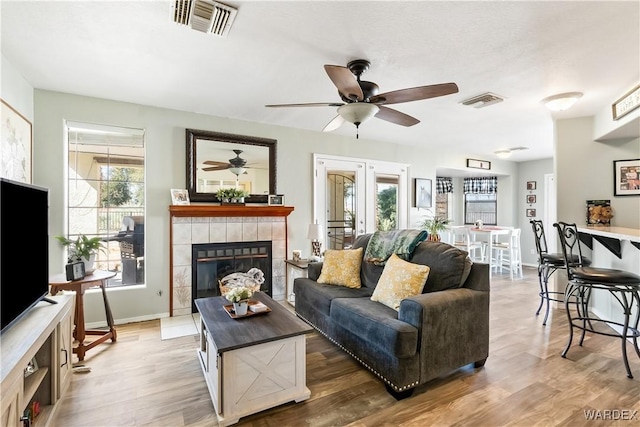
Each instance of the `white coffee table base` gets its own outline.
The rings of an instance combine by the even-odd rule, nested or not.
[[[310,397],[310,391],[306,386],[306,346],[305,335],[300,335],[220,353],[216,349],[213,341],[209,335],[203,322],[201,322],[201,347],[198,351],[200,362],[220,425],[225,426],[237,423],[240,418],[291,401],[300,402]]]

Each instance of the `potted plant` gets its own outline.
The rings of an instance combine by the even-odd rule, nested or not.
[[[249,298],[253,295],[253,290],[249,288],[240,286],[238,287],[233,287],[230,291],[225,294],[226,299],[233,303],[234,307],[234,311],[237,316],[243,316],[247,314],[248,302]]]
[[[422,222],[421,227],[429,233],[427,240],[434,241],[440,241],[441,239],[440,233],[446,230],[451,220],[436,215],[431,218],[427,218]]]
[[[244,203],[244,198],[248,196],[249,194],[247,191],[239,189],[232,189],[232,192],[231,197],[232,203]]]
[[[216,196],[220,201],[222,203],[244,203],[244,197],[246,197],[250,194],[248,192],[240,189],[232,188],[224,188],[220,189],[216,192]]]
[[[77,237],[77,240],[72,240],[64,236],[55,236],[62,246],[67,247],[68,253],[68,262],[79,261],[83,261],[85,264],[85,272],[88,274],[92,273],[94,269],[93,265],[98,251],[106,252],[100,237],[94,237],[90,238],[82,234]]]

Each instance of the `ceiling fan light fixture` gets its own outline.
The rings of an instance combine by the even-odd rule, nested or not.
[[[379,107],[374,104],[362,102],[356,102],[343,105],[338,108],[338,114],[347,121],[356,125],[357,126],[374,117],[379,112]]]
[[[569,109],[584,95],[580,92],[569,92],[546,97],[540,102],[545,105],[549,110],[554,111],[563,111]]]
[[[238,176],[246,172],[246,168],[242,167],[232,167],[228,170]]]

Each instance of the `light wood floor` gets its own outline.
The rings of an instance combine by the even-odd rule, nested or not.
[[[634,379],[627,379],[621,359],[619,339],[601,336],[588,336],[583,347],[573,346],[564,360],[560,355],[567,337],[567,321],[562,310],[553,311],[547,326],[542,326],[542,316],[534,316],[538,303],[536,270],[525,268],[525,280],[510,280],[508,276],[494,275],[492,281],[490,355],[484,368],[477,370],[467,366],[418,388],[411,398],[397,402],[390,396],[381,382],[351,358],[317,333],[307,337],[307,383],[312,397],[305,402],[286,404],[240,420],[242,426],[554,426],[640,425],[640,361],[629,344],[628,349]],[[161,341],[159,320],[118,326],[118,343],[102,344],[88,352],[84,363],[92,367],[91,373],[73,374],[72,382],[51,424],[56,427],[91,426],[217,426],[214,411],[196,355],[197,335]],[[600,416],[635,416],[634,421],[586,421],[585,410],[600,410]],[[607,410],[631,411],[606,413]]]

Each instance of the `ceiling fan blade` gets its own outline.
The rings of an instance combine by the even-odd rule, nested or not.
[[[382,106],[379,106],[379,110],[375,117],[396,124],[408,127],[420,123],[420,120],[406,114],[390,108]]]
[[[314,107],[329,106],[338,107],[343,105],[345,103],[301,103],[297,104],[277,104],[265,105],[265,107],[274,107],[278,108],[283,107]]]
[[[446,83],[442,84],[430,85],[404,89],[389,92],[370,97],[370,102],[377,104],[392,104],[408,102],[432,98],[452,94],[458,92],[458,86],[454,83]]]
[[[322,131],[325,132],[329,132],[337,129],[344,124],[345,120],[342,116],[338,115],[332,119],[323,129]]]
[[[207,160],[208,161],[204,161],[203,164],[219,166],[224,166],[228,164],[228,162],[224,162]]]
[[[232,167],[231,165],[227,164],[223,166],[214,166],[210,167],[202,168],[203,171],[219,171],[226,170]]]
[[[353,100],[362,101],[364,97],[362,90],[355,75],[346,67],[333,65],[324,65],[325,70],[332,81],[342,95],[347,98]]]

